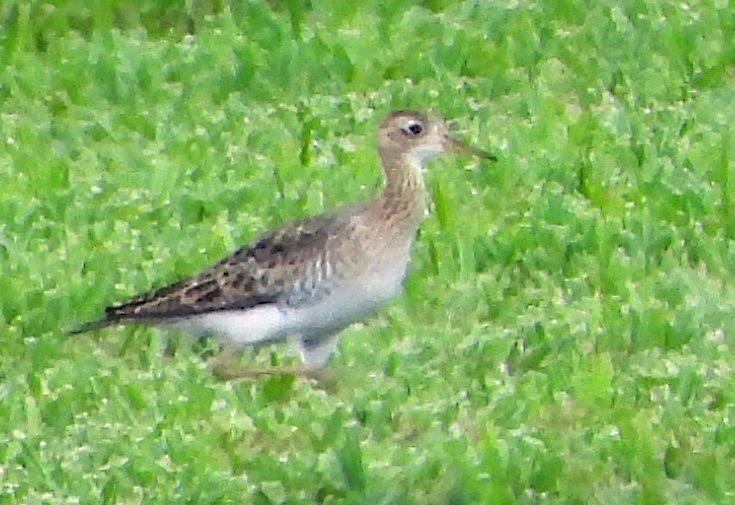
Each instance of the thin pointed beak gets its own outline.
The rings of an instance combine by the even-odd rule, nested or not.
[[[497,161],[497,157],[492,154],[468,145],[461,141],[449,136],[444,136],[444,146],[447,151],[470,154],[475,156],[481,158],[493,161]]]

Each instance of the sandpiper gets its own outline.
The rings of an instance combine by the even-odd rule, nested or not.
[[[107,307],[103,318],[85,324],[72,333],[78,333],[113,325],[139,323],[175,327],[198,336],[213,335],[227,346],[239,348],[286,340],[291,341],[300,352],[304,371],[315,370],[324,366],[336,348],[339,334],[345,327],[368,316],[399,292],[410,261],[411,250],[418,228],[426,213],[426,190],[422,171],[427,160],[447,151],[466,153],[488,159],[494,158],[449,136],[444,120],[415,111],[399,110],[389,114],[380,125],[378,136],[379,153],[385,177],[383,190],[371,200],[342,207],[332,212],[293,221],[264,234],[209,268],[194,276]]]

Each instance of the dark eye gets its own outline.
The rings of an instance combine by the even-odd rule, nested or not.
[[[423,127],[420,123],[416,122],[411,122],[404,127],[404,131],[408,134],[412,136],[416,136],[422,133],[423,129]]]

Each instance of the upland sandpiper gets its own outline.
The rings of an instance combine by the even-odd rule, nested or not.
[[[102,319],[84,324],[73,333],[121,324],[142,323],[177,328],[198,336],[213,335],[225,345],[238,348],[286,340],[292,341],[300,352],[304,370],[314,370],[324,366],[336,348],[340,331],[349,325],[368,316],[399,292],[409,264],[412,246],[419,226],[426,213],[427,201],[423,170],[426,160],[448,151],[467,153],[488,159],[493,157],[450,137],[444,120],[415,111],[399,110],[389,114],[380,125],[378,136],[379,154],[385,176],[384,189],[371,200],[345,206],[331,212],[291,222],[266,233],[209,268],[192,277],[109,306]]]

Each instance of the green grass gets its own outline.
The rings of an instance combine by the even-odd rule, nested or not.
[[[735,503],[735,218],[735,133],[735,5],[727,0],[693,2],[635,1],[422,2],[388,1],[185,2],[56,2],[9,0],[0,11],[0,504],[144,503],[149,504],[454,504],[682,504]],[[235,383],[218,383],[207,370],[201,352],[185,338],[146,328],[119,328],[70,338],[63,331],[98,314],[105,304],[195,272],[271,226],[372,194],[379,184],[373,131],[383,115],[396,106],[430,109],[452,119],[459,136],[500,156],[494,165],[450,157],[431,164],[432,213],[421,230],[405,295],[370,321],[344,331],[340,353],[329,366],[341,379],[333,392],[290,376]],[[280,346],[251,357],[256,363],[289,361],[288,350]]]

